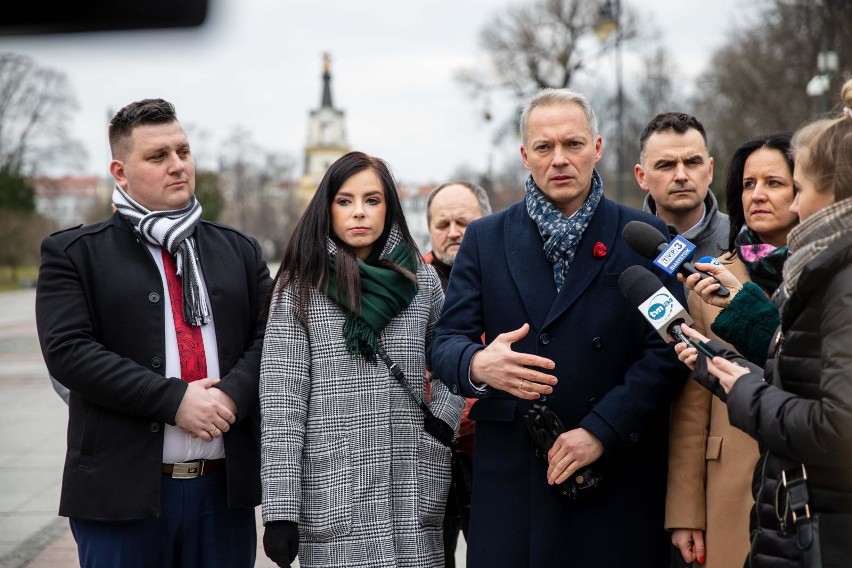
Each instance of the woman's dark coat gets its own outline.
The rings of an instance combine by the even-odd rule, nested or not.
[[[752,547],[747,567],[798,568],[800,554],[791,512],[787,506],[787,493],[781,484],[782,470],[792,477],[801,470],[800,463],[806,464],[810,514],[819,519],[819,546],[823,567],[847,568],[852,565],[852,238],[844,238],[834,243],[805,267],[793,294],[782,309],[781,333],[766,368],[765,382],[753,373],[740,378],[729,393],[727,401],[731,423],[755,437],[760,443],[762,454],[755,471],[754,488],[756,504],[752,517]]]

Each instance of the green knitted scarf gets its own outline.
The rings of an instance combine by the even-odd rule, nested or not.
[[[347,299],[338,298],[335,261],[332,257],[329,264],[329,277],[326,289],[327,296],[339,304],[346,313],[346,318],[343,328],[343,337],[347,351],[353,355],[362,355],[366,360],[374,361],[378,344],[378,335],[395,316],[408,306],[418,291],[418,284],[399,272],[389,268],[368,265],[362,261],[358,262],[361,285],[361,307],[359,315],[353,312]],[[415,274],[417,270],[417,255],[400,243],[383,260],[389,261]]]

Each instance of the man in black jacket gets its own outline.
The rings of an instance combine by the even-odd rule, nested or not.
[[[254,566],[256,546],[254,507],[260,503],[258,381],[264,322],[262,308],[269,284],[269,273],[257,242],[233,229],[200,220],[201,206],[194,197],[195,169],[189,143],[171,104],[158,98],[128,104],[110,121],[109,136],[113,159],[109,169],[117,184],[112,198],[116,211],[106,222],[59,232],[44,239],[36,302],[37,326],[43,354],[50,374],[70,390],[68,440],[59,514],[69,517],[82,566]]]

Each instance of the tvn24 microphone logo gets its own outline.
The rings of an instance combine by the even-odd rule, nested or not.
[[[666,293],[659,293],[652,298],[647,307],[647,315],[649,320],[654,321],[659,321],[664,319],[671,313],[675,300],[672,296]]]

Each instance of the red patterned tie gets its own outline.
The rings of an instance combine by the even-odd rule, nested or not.
[[[183,315],[183,294],[181,278],[177,275],[175,259],[164,247],[161,252],[167,281],[179,351],[181,375],[182,381],[191,382],[207,377],[207,366],[201,330],[199,326],[193,326],[186,322]]]

